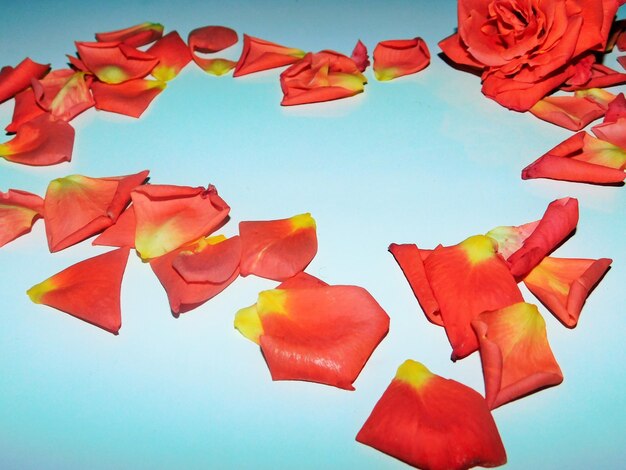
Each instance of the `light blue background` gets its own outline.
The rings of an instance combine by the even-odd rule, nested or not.
[[[186,36],[191,29],[212,23],[305,50],[333,49],[349,54],[359,37],[372,51],[377,41],[422,36],[432,50],[432,65],[421,74],[379,84],[369,69],[366,92],[351,100],[286,109],[279,106],[281,95],[276,70],[238,79],[209,77],[192,64],[161,94],[140,120],[90,110],[73,121],[77,134],[73,162],[47,168],[32,168],[0,162],[0,189],[18,188],[43,195],[50,179],[74,173],[109,177],[150,169],[152,182],[188,185],[214,184],[233,209],[225,234],[236,234],[238,221],[279,218],[310,211],[318,222],[319,252],[308,271],[333,284],[355,284],[367,288],[391,316],[391,331],[367,364],[351,393],[311,383],[272,382],[258,347],[240,336],[232,327],[234,311],[255,301],[258,291],[275,286],[273,282],[251,277],[239,280],[215,299],[176,320],[170,315],[165,294],[149,267],[131,256],[122,287],[123,328],[117,337],[49,308],[30,303],[25,289],[76,262],[107,250],[84,243],[56,254],[48,253],[41,221],[32,233],[0,249],[0,468],[373,468],[403,468],[403,463],[353,441],[357,432],[402,361],[410,357],[426,364],[432,371],[484,391],[478,354],[452,365],[448,358],[451,351],[443,330],[426,321],[401,272],[386,248],[392,242],[413,242],[423,247],[454,243],[498,225],[515,225],[538,219],[550,201],[567,195],[580,198],[580,222],[576,235],[558,250],[557,257],[613,257],[613,267],[589,299],[576,329],[568,331],[544,309],[550,343],[566,377],[564,383],[494,411],[512,469],[617,468],[624,459],[625,383],[624,369],[625,190],[543,180],[521,181],[519,170],[572,133],[526,115],[513,113],[482,97],[478,78],[452,69],[438,57],[437,41],[452,33],[456,23],[456,2],[404,1],[115,2],[17,2],[4,6],[0,42],[0,65],[15,65],[25,57],[62,67],[76,40],[92,40],[94,32],[112,30],[145,21],[158,21]],[[12,104],[0,105],[1,126],[10,122]],[[238,58],[240,44],[227,53]]]

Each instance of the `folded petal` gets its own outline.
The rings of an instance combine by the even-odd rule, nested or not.
[[[505,307],[523,300],[518,287],[505,262],[497,252],[495,240],[483,235],[475,235],[456,245],[448,247],[438,246],[424,261],[424,266],[430,286],[439,306],[441,318],[453,351],[451,360],[462,359],[478,349],[478,343],[470,322],[480,313],[487,310],[494,310]]]
[[[120,295],[122,278],[126,265],[129,252],[129,248],[121,248],[80,262],[69,267],[28,290],[27,294],[34,303],[47,305],[67,313],[112,333],[118,334],[121,324]]]
[[[34,166],[41,166],[52,165],[71,160],[75,133],[73,127],[65,121],[53,119],[48,112],[20,125],[14,138],[6,143],[0,145],[0,156],[11,162]]]
[[[196,308],[221,292],[238,277],[239,272],[236,268],[227,279],[215,283],[207,281],[201,282],[187,282],[173,266],[183,252],[188,253],[182,256],[189,256],[189,253],[201,252],[207,245],[218,245],[229,242],[224,236],[215,236],[200,240],[150,260],[150,266],[166,291],[171,310],[175,316],[189,311]]]
[[[232,76],[237,77],[256,72],[292,64],[304,56],[305,52],[299,49],[282,46],[278,44],[257,38],[244,34],[243,43],[243,49]]]
[[[506,463],[506,453],[495,423],[483,397],[472,389],[458,382],[435,375],[420,363],[408,359],[399,367],[395,377],[381,397],[356,437],[357,441],[377,449],[413,466],[425,469],[464,469],[476,466],[495,467]]]
[[[114,224],[105,229],[104,231],[93,240],[92,245],[97,246],[101,245],[102,246],[125,247],[134,248],[135,239],[136,223],[134,208],[132,204],[124,210],[117,219]]]
[[[513,253],[521,248],[526,239],[536,228],[540,221],[536,221],[518,226],[499,226],[484,234],[496,241],[497,247],[497,251],[505,260]]]
[[[572,259],[547,257],[524,278],[524,284],[555,316],[561,323],[570,328],[576,327],[583,306],[589,294],[607,271],[612,261],[611,259],[603,258],[597,260],[591,259]]]
[[[187,45],[176,31],[172,31],[161,38],[147,50],[147,53],[158,59],[159,63],[154,67],[151,73],[156,79],[161,81],[166,82],[176,77],[185,66],[192,60],[192,56]]]
[[[600,139],[606,142],[608,142],[622,149],[626,150],[626,117],[620,117],[611,123],[606,121],[593,127],[592,130],[595,135]]]
[[[112,225],[117,219],[129,202],[131,190],[145,182],[149,172],[145,170],[136,174],[116,177],[93,178],[80,175],[72,175],[51,181],[48,187],[44,202],[44,217],[49,248],[51,252],[56,252],[79,242],[95,234]]]
[[[548,343],[545,323],[536,306],[522,302],[499,310],[482,313],[472,321],[472,326],[477,335],[485,383],[485,393],[487,405],[492,409],[545,388],[560,384],[563,380],[563,376]]]
[[[370,64],[367,48],[360,40],[358,40],[353,50],[350,58],[354,61],[357,67],[360,72],[364,72]]]
[[[542,99],[530,108],[530,112],[537,117],[543,120],[557,125],[573,131],[577,131],[585,127],[593,121],[603,116],[606,112],[606,108],[597,102],[580,96],[549,96]]]
[[[230,209],[226,202],[219,196],[215,187],[211,185],[206,189],[202,187],[191,187],[171,185],[146,185],[133,191],[131,195],[135,212],[136,222],[135,248],[143,259],[148,259],[160,256],[184,245],[207,235],[217,228],[226,218]]]
[[[412,290],[428,320],[436,325],[443,326],[443,321],[441,316],[438,302],[433,293],[425,270],[423,261],[426,257],[420,249],[414,244],[390,244],[389,249],[402,270]]]
[[[291,277],[304,270],[311,261],[317,252],[316,224],[310,214],[306,213],[283,219],[267,221],[248,221],[240,222],[239,229],[241,240],[241,273],[244,277],[250,274],[281,281]]]
[[[123,114],[132,117],[139,118],[157,95],[161,93],[166,86],[165,82],[155,80],[136,79],[126,81],[120,84],[110,84],[99,82],[94,82],[91,87],[93,94],[96,109]]]
[[[458,33],[456,33],[442,40],[438,44],[440,48],[447,57],[456,64],[460,66],[464,66],[479,70],[483,69],[485,67],[483,63],[477,60],[468,53],[468,48],[462,45],[460,37]]]
[[[122,29],[109,32],[100,33],[96,33],[95,37],[98,42],[121,42],[132,47],[139,47],[153,42],[162,37],[164,28],[163,25],[158,23],[145,22]]]
[[[239,269],[241,254],[241,245],[239,236],[235,236],[218,243],[213,244],[202,240],[195,245],[193,249],[183,249],[173,261],[172,266],[186,282],[200,282],[223,283],[232,276],[235,271]]]
[[[31,86],[31,79],[41,79],[50,69],[50,64],[39,64],[33,61],[29,58],[26,58],[14,68],[10,66],[3,67],[0,71],[0,104],[14,97],[15,95]]]
[[[237,43],[238,39],[237,33],[230,28],[221,26],[205,26],[191,31],[188,36],[188,44],[192,57],[196,64],[206,72],[215,75],[222,75],[235,68],[236,62],[226,59],[221,58],[209,59],[198,56],[195,52],[206,53],[214,53],[219,52]]]
[[[10,189],[5,193],[0,191],[0,247],[17,238],[20,236],[30,232],[35,221],[43,216],[43,199],[37,195],[21,190]]]
[[[390,40],[379,42],[375,48],[373,53],[374,63],[373,67],[376,78],[381,81],[391,80],[402,76],[416,73],[422,70],[428,66],[430,62],[430,53],[428,47],[422,38],[417,37],[413,39],[399,40]]]
[[[23,124],[35,118],[45,114],[49,115],[37,102],[34,92],[32,88],[27,88],[27,89],[15,95],[14,107],[12,121],[5,129],[9,133],[16,133],[19,127]]]
[[[156,58],[146,53],[120,42],[76,42],[76,47],[82,62],[88,70],[95,74],[100,81],[111,84],[117,84],[134,79],[142,78],[149,74],[158,62]]]
[[[608,104],[608,108],[604,118],[604,122],[616,122],[620,118],[626,117],[626,98],[624,93],[620,93]]]
[[[511,273],[515,278],[521,280],[552,251],[571,234],[576,227],[579,215],[577,199],[566,197],[551,202],[534,231],[525,239],[523,245],[507,259]],[[496,310],[494,308],[484,310]]]
[[[76,72],[70,69],[53,70],[40,81],[33,80],[33,88],[38,105],[43,109],[50,112],[53,118],[69,121],[87,109],[94,105],[94,101],[89,89],[89,85],[91,81],[92,77],[88,76],[83,72]]]

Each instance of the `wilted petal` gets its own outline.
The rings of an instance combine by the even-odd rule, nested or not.
[[[156,79],[161,81],[166,82],[176,77],[185,66],[192,60],[192,56],[187,45],[176,31],[172,31],[160,39],[152,46],[146,52],[159,60],[159,62],[154,68],[151,73]]]
[[[435,375],[420,363],[408,359],[399,367],[395,377],[385,391],[356,437],[357,441],[372,447],[416,467],[426,469],[464,469],[476,466],[495,467],[506,463],[506,453],[495,423],[483,397],[472,389],[458,382]]]
[[[391,80],[402,76],[416,73],[422,70],[428,66],[430,62],[430,53],[426,44],[419,36],[418,38],[403,40],[391,40],[379,42],[375,48],[373,53],[374,63],[373,67],[376,78],[381,81]]]
[[[30,58],[26,58],[14,68],[10,66],[3,67],[0,71],[0,103],[4,102],[31,86],[31,80],[42,78],[50,69],[50,64],[40,64],[33,62]]]
[[[84,42],[76,42],[76,47],[82,61],[89,71],[96,75],[100,81],[111,84],[117,84],[134,79],[142,78],[149,74],[158,62],[158,59],[148,54],[123,43],[115,42],[98,42],[94,43]]]
[[[96,109],[123,114],[132,117],[139,118],[157,95],[166,87],[166,83],[156,80],[137,79],[124,82],[120,84],[110,84],[99,82],[95,82],[91,85]]]
[[[145,22],[122,29],[109,32],[100,33],[96,33],[95,37],[98,42],[121,42],[133,47],[139,47],[155,41],[161,37],[164,29],[163,25],[158,23]]]
[[[367,48],[364,43],[360,40],[358,40],[353,50],[350,58],[354,61],[357,67],[360,72],[364,72],[370,64]]]
[[[6,193],[0,192],[0,247],[17,238],[20,236],[30,232],[35,221],[43,216],[43,199],[37,195],[22,190],[9,189]]]

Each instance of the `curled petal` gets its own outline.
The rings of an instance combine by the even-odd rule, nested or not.
[[[100,81],[111,84],[117,84],[134,79],[142,78],[149,74],[158,62],[157,58],[123,43],[115,42],[98,42],[94,43],[84,42],[75,42],[82,63],[89,71],[97,76]]]
[[[78,72],[68,69],[51,71],[46,77],[39,81],[33,80],[33,88],[38,105],[43,109],[50,112],[53,118],[68,121],[94,105],[93,98],[89,90],[89,84],[91,81],[91,77],[87,78],[85,72]]]
[[[242,251],[241,258],[241,273],[244,277],[250,274],[281,281],[291,277],[304,270],[314,257],[317,251],[316,223],[309,213],[294,216],[290,218],[268,221],[244,221],[239,224]]]
[[[496,241],[497,245],[497,252],[501,255],[503,259],[507,259],[510,255],[521,248],[526,239],[536,228],[539,222],[539,220],[518,226],[500,226],[493,229],[485,235]]]
[[[187,45],[176,31],[172,31],[160,39],[146,51],[160,61],[153,69],[151,73],[156,79],[161,81],[166,82],[176,77],[180,72],[192,59],[190,51]]]
[[[114,334],[118,334],[121,324],[120,296],[122,276],[125,270],[129,252],[129,248],[121,248],[83,261],[71,266],[29,289],[27,293],[34,303],[47,305],[67,313]]]
[[[229,279],[239,267],[241,255],[241,245],[239,236],[235,236],[218,243],[209,243],[202,240],[195,245],[193,249],[183,249],[173,261],[172,266],[186,282],[201,282],[222,283]]]
[[[233,69],[237,63],[230,60],[221,58],[209,59],[198,56],[195,52],[208,53],[214,53],[219,52],[233,45],[239,40],[236,32],[230,28],[221,26],[205,26],[191,31],[188,36],[188,44],[192,57],[196,64],[206,72],[216,75],[222,75]]]
[[[14,68],[7,65],[0,70],[0,104],[12,98],[20,92],[31,86],[31,79],[41,79],[50,69],[50,64],[39,64],[33,61],[28,57]]]
[[[292,64],[301,58],[306,54],[300,49],[286,47],[272,42],[267,41],[244,34],[243,43],[243,49],[232,76],[237,77],[256,72]]]
[[[95,37],[98,42],[121,42],[132,47],[139,47],[153,42],[161,38],[164,29],[163,25],[158,23],[145,22],[122,29],[109,32],[100,33],[96,33]]]
[[[350,58],[354,61],[357,67],[360,72],[364,72],[370,64],[367,48],[360,40],[358,40],[353,50]]]
[[[458,382],[435,375],[420,363],[408,359],[398,369],[396,375],[377,403],[356,437],[357,441],[372,447],[416,467],[426,469],[464,469],[476,466],[495,467],[506,463],[506,453],[495,423],[483,397],[472,389]]]
[[[9,189],[6,193],[0,192],[0,247],[17,238],[20,236],[30,232],[35,221],[43,216],[43,199],[37,195],[22,190]]]
[[[482,70],[485,66],[482,62],[477,61],[472,55],[468,53],[467,47],[462,44],[461,39],[458,33],[456,33],[442,40],[438,44],[440,48],[447,57],[456,64],[478,70]]]
[[[156,80],[136,79],[123,82],[120,84],[110,84],[99,82],[93,82],[92,87],[93,94],[96,109],[123,114],[132,117],[139,118],[147,108],[155,97],[165,89],[166,83]]]
[[[524,283],[527,287],[565,326],[572,328],[576,326],[583,306],[590,292],[605,274],[611,263],[612,259],[602,258],[597,260],[589,259],[574,259],[546,257],[543,261],[532,270],[524,279]]]
[[[585,97],[575,96],[548,96],[537,102],[530,110],[532,114],[541,119],[573,131],[578,131],[593,121],[601,117],[605,114],[607,107]]]
[[[522,302],[494,311],[482,313],[472,321],[472,326],[477,335],[485,383],[486,404],[492,409],[545,388],[559,384],[563,381],[563,376],[548,343],[545,323],[536,306]]]
[[[626,117],[619,117],[613,122],[608,122],[606,121],[601,124],[597,125],[592,128],[593,133],[600,139],[606,142],[608,142],[626,151]]]
[[[65,121],[52,119],[48,112],[26,122],[18,127],[16,135],[12,140],[0,145],[0,156],[11,162],[34,166],[41,166],[52,165],[71,160],[75,134],[73,127]]]
[[[374,63],[374,72],[377,79],[381,81],[391,80],[402,76],[416,73],[422,70],[428,66],[430,62],[430,53],[426,43],[419,37],[418,38],[403,40],[391,40],[379,42],[375,48],[373,53]]]

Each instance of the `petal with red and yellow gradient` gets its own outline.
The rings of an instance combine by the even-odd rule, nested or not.
[[[278,44],[244,34],[243,41],[243,49],[232,76],[237,77],[252,73],[292,64],[304,56],[305,52],[299,49],[286,47]]]
[[[166,82],[176,77],[180,72],[192,59],[190,51],[187,45],[176,31],[172,31],[161,38],[147,50],[147,53],[157,58],[160,62],[151,70],[151,75],[162,82]]]
[[[574,328],[577,324],[582,308],[589,294],[602,278],[609,268],[613,260],[606,258],[596,259],[575,259],[547,257],[524,278],[524,284],[555,316],[561,323],[570,328]]]
[[[129,247],[134,249],[136,225],[136,222],[133,205],[132,204],[124,210],[117,219],[114,224],[105,229],[104,231],[93,240],[92,245],[97,246]]]
[[[572,131],[579,131],[593,121],[601,117],[605,114],[607,108],[599,103],[586,97],[576,96],[547,96],[539,101],[528,110],[538,118]]]
[[[32,88],[29,88],[15,95],[13,114],[11,123],[5,127],[6,133],[16,133],[21,125],[38,117],[44,114],[49,114],[39,106]]]
[[[60,310],[114,334],[118,334],[121,324],[120,294],[122,278],[125,270],[129,252],[129,248],[121,248],[80,262],[71,266],[29,289],[27,293],[34,303],[47,305]]]
[[[511,254],[520,249],[526,239],[536,228],[540,221],[536,221],[518,226],[499,226],[484,234],[497,242],[497,252],[506,260]]]
[[[522,296],[515,280],[511,274],[506,263],[496,251],[496,242],[483,234],[470,237],[457,245],[446,247],[438,246],[424,261],[424,267],[433,293],[439,306],[444,328],[453,349],[452,360],[462,359],[478,349],[478,342],[471,326],[471,321],[483,311],[499,309],[523,301]]]
[[[148,22],[144,22],[139,24],[118,30],[100,33],[96,33],[95,37],[98,42],[121,42],[132,47],[138,47],[146,45],[155,41],[162,37],[164,29],[163,24]]]
[[[427,318],[430,322],[443,327],[443,322],[440,312],[439,305],[432,291],[424,266],[424,260],[432,250],[421,250],[414,244],[390,244],[389,249],[403,272],[412,290]]]
[[[610,143],[596,138],[583,131],[572,136],[561,143],[522,170],[522,179],[546,178],[560,180],[599,184],[614,184],[621,183],[626,177],[626,150]]]
[[[480,313],[471,323],[478,339],[485,384],[485,393],[487,404],[491,410],[504,404],[548,387],[560,384],[563,380],[563,376],[548,343],[545,322],[535,305],[522,302],[498,310]]]
[[[322,286],[324,287],[277,289],[261,292],[256,305],[256,310],[262,326],[259,342],[273,380],[301,380],[321,383],[349,390],[355,389],[352,385],[375,348],[389,331],[389,317],[376,301],[365,289],[355,286]]]
[[[374,49],[373,56],[374,62],[373,67],[376,78],[380,81],[388,81],[403,76],[416,73],[422,70],[428,66],[430,62],[430,53],[427,45],[422,38],[417,37],[412,39],[394,40],[390,40],[379,42]]]
[[[99,82],[95,82],[91,85],[96,109],[112,112],[125,115],[136,118],[140,117],[150,104],[154,98],[166,88],[166,83],[157,80],[135,79],[118,84],[110,84]]]
[[[236,62],[228,59],[220,58],[207,58],[197,55],[196,52],[211,54],[221,51],[237,43],[238,39],[237,33],[233,29],[222,26],[206,26],[192,30],[188,36],[188,46],[194,61],[201,69],[208,73],[219,76],[225,74],[231,70],[236,66]]]
[[[235,236],[218,243],[214,244],[204,240],[199,241],[195,246],[193,250],[187,249],[182,250],[172,264],[173,267],[186,282],[202,282],[221,283],[229,279],[232,275],[239,267],[241,255],[241,245],[239,236]]]
[[[228,215],[230,208],[219,195],[215,187],[210,184],[208,188],[171,185],[147,185],[136,189],[131,193],[136,221],[135,248],[144,260],[158,257],[209,234],[219,227]]]
[[[364,72],[370,64],[367,48],[364,43],[360,40],[358,40],[354,48],[350,57],[355,63],[357,67],[360,72]]]
[[[50,69],[50,64],[39,64],[33,61],[29,58],[26,58],[14,68],[10,66],[3,67],[0,71],[0,104],[12,98],[20,92],[30,87],[32,79],[39,79],[46,75]]]
[[[49,248],[51,252],[56,252],[79,242],[93,235],[114,224],[130,200],[130,193],[136,187],[144,183],[149,172],[145,170],[136,174],[117,177],[94,178],[81,175],[72,175],[51,181],[48,187],[44,201],[44,217]]]
[[[475,466],[490,467],[504,465],[507,460],[505,450],[494,420],[484,399],[478,392],[458,382],[435,375],[419,362],[407,360],[399,368],[394,378],[377,403],[356,437],[357,441],[381,451],[417,468],[436,470],[445,469],[467,469]]]
[[[69,69],[53,70],[40,81],[33,80],[33,89],[38,105],[45,110],[50,112],[54,118],[69,121],[87,109],[94,105],[94,101],[89,89],[89,85],[92,79],[83,72],[79,72]]]
[[[187,256],[193,256],[193,253],[200,252],[208,245],[218,246],[229,241],[222,235],[205,238],[150,260],[150,266],[166,291],[171,311],[175,316],[193,310],[221,292],[237,278],[239,274],[237,267],[227,278],[219,282],[187,282],[173,266],[183,252]],[[230,248],[234,246],[229,243]]]
[[[522,247],[507,258],[511,273],[518,280],[522,279],[551,252],[571,234],[576,227],[579,215],[578,208],[578,202],[576,198],[565,197],[554,201],[550,203],[536,228],[524,241]],[[496,308],[484,309],[487,310],[495,310]]]
[[[10,189],[5,193],[0,191],[0,247],[21,236],[30,232],[35,221],[43,216],[43,199],[37,195],[29,192],[14,189]]]
[[[626,149],[626,117],[620,117],[611,123],[607,121],[597,125],[592,128],[593,133],[600,139],[623,149]]]
[[[315,221],[308,212],[285,219],[262,221],[248,221],[240,222],[239,226],[242,253],[241,258],[241,273],[244,277],[250,274],[280,281],[287,279],[304,270],[314,257],[317,252],[317,241]]]
[[[92,72],[100,81],[111,84],[117,84],[134,79],[142,78],[149,74],[158,62],[156,58],[146,53],[120,42],[76,42],[76,47],[82,62],[88,70]]]
[[[10,162],[33,166],[43,166],[52,165],[71,160],[75,134],[74,128],[68,122],[53,119],[48,112],[20,125],[16,130],[16,134],[11,140],[0,145],[0,156]]]

